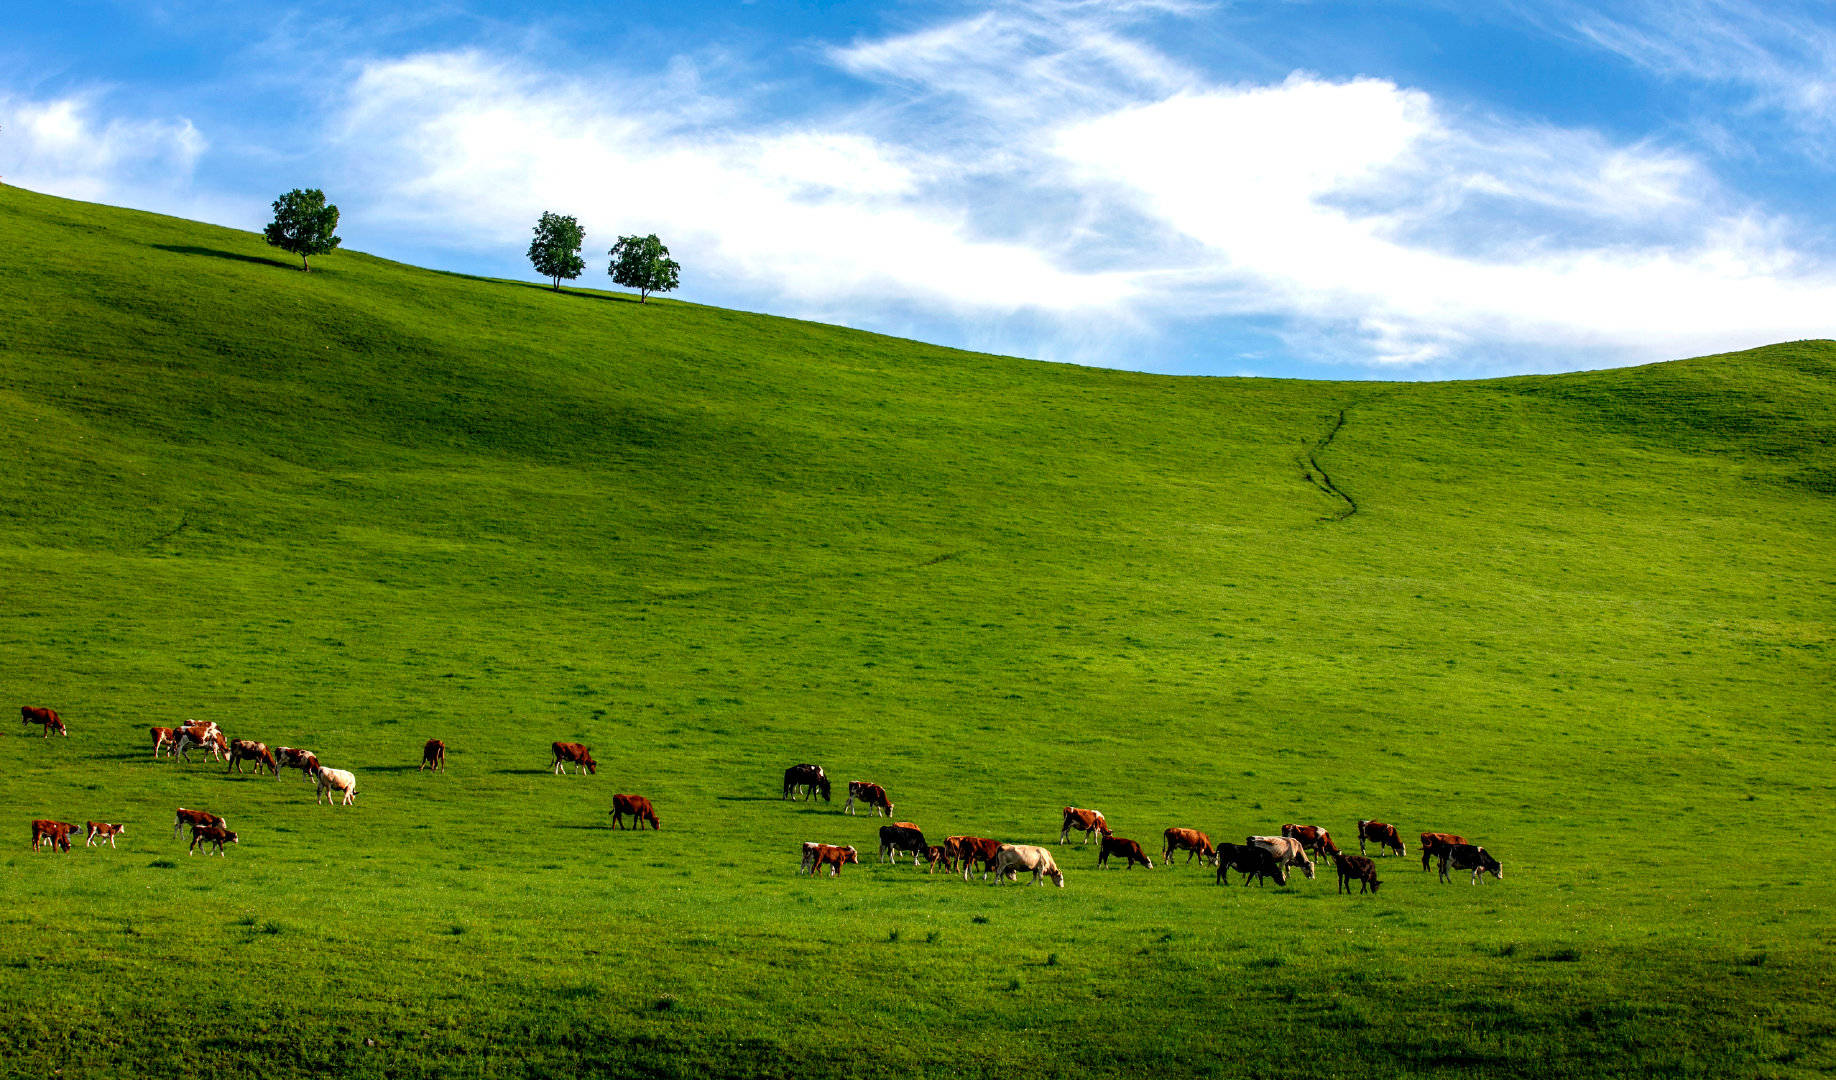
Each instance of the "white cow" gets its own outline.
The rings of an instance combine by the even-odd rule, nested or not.
[[[1046,848],[1029,845],[1002,845],[996,855],[993,870],[996,882],[1003,880],[1017,881],[1017,871],[1026,870],[1033,872],[1033,884],[1039,884],[1045,876],[1052,878],[1059,888],[1064,888],[1064,876],[1057,866],[1052,855]]]
[[[356,781],[354,775],[349,771],[320,767],[315,772],[317,783],[315,795],[315,805],[324,797],[329,804],[331,799],[328,793],[342,793],[342,805],[350,805],[354,804]]]
[[[1308,857],[1304,847],[1299,840],[1286,837],[1258,836],[1248,836],[1245,843],[1267,849],[1273,854],[1278,864],[1284,866],[1300,866],[1307,879],[1315,879],[1315,865]]]

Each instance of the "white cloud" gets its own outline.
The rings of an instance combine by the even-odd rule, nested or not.
[[[182,193],[189,188],[194,168],[207,147],[206,139],[188,119],[101,119],[100,94],[88,93],[41,101],[0,96],[0,116],[4,116],[0,147],[7,183],[86,200],[148,204],[147,195],[183,203]]]

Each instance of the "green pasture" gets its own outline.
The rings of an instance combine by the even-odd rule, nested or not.
[[[1819,1077],[1836,1068],[1835,729],[1836,343],[1801,342],[1630,370],[1442,384],[1167,378],[1003,358],[694,304],[445,274],[338,251],[306,273],[251,234],[0,189],[0,672],[5,704],[58,708],[71,735],[0,734],[0,1071],[25,1077],[1028,1076]],[[841,815],[842,781],[876,780],[925,832],[1052,842],[1063,805],[1094,807],[1155,853],[1168,825],[1230,839],[1315,822],[1346,841],[1359,817],[1398,823],[1411,858],[1380,860],[1380,895],[1340,897],[1329,872],[1282,887],[1220,887],[1199,866],[1097,872],[1091,848],[1059,848],[1066,889],[989,885],[874,864],[876,819]],[[232,736],[306,747],[359,777],[354,808],[315,807],[309,784],[152,759],[147,726],[211,718]],[[1503,860],[1505,880],[1441,885],[1413,857],[1420,830],[1461,831]],[[117,850],[28,851],[33,817],[127,822]],[[189,856],[170,830],[176,805],[217,811],[242,838],[223,858]],[[833,880],[796,875],[801,842],[855,843],[864,861]],[[830,805],[780,801],[785,766],[821,762],[839,790]],[[648,794],[662,831],[611,831],[612,793]],[[551,740],[591,745],[598,775],[550,775]],[[450,744],[446,775],[415,771],[427,737]]]

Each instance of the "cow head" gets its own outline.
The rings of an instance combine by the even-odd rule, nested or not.
[[[592,774],[596,775],[596,763],[589,753],[583,751],[580,763]]]
[[[844,862],[858,864],[858,852],[852,845],[846,848],[842,858]]]
[[[831,781],[825,776],[819,776],[816,782],[818,788],[825,802],[831,802]]]
[[[1501,862],[1492,856],[1481,847],[1478,851],[1478,858],[1479,868],[1484,872],[1492,874],[1495,878],[1502,880],[1503,875]]]
[[[1064,875],[1060,870],[1055,867],[1044,874],[1053,880],[1057,887],[1064,888]]]

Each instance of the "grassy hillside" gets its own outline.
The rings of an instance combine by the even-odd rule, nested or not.
[[[1836,1066],[1836,886],[1818,861],[1832,836],[1836,343],[1807,342],[1629,370],[1441,385],[1177,379],[982,356],[779,318],[431,272],[338,252],[305,276],[249,234],[0,189],[0,647],[9,702],[57,707],[72,736],[46,741],[16,722],[0,746],[0,953],[0,1068],[21,1076],[415,1076],[1414,1075],[1481,1069],[1489,1076],[1823,1075]],[[875,821],[776,798],[781,770],[804,759],[882,785],[926,834],[1055,840],[1060,806],[1094,806],[1146,846],[1175,824],[1227,839],[1315,821],[1345,841],[1365,816],[1398,823],[1412,858],[1382,861],[1379,897],[1337,897],[1329,874],[1282,889],[1219,887],[1196,868],[1097,872],[1090,849],[1063,848],[1064,891],[971,884],[872,864]],[[260,779],[150,758],[147,726],[214,718],[233,736],[307,747],[360,778],[355,808],[319,808],[297,775]],[[1413,860],[1416,831],[1462,831],[1504,860],[1505,881],[1440,885]],[[29,852],[28,819],[127,821],[119,851]],[[225,859],[188,858],[168,831],[175,805],[215,809],[242,837]],[[829,881],[794,874],[801,841],[856,843],[866,864]],[[619,790],[652,797],[662,832],[611,832],[606,811]],[[553,739],[591,744],[597,776],[549,775]],[[415,771],[426,737],[450,744],[447,776]]]

